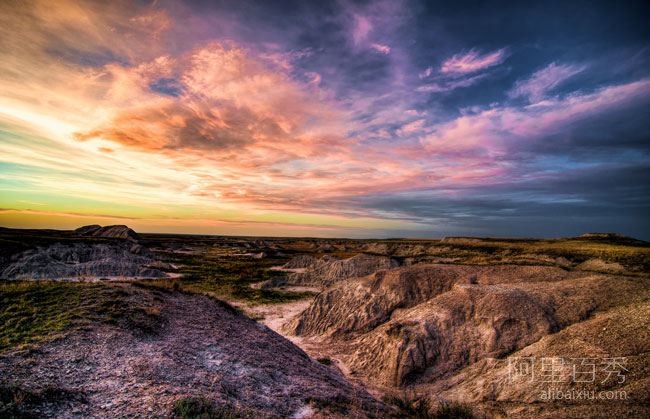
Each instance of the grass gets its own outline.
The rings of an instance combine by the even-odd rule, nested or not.
[[[482,239],[474,242],[456,243],[441,242],[433,245],[428,251],[430,255],[438,257],[459,258],[459,263],[481,264],[494,263],[519,263],[517,257],[526,255],[547,256],[553,258],[562,257],[574,263],[581,263],[587,260],[597,258],[609,262],[614,262],[622,264],[632,271],[641,272],[648,272],[650,268],[650,247],[646,245],[634,245],[627,243],[608,242],[600,240],[574,238],[576,239],[548,240],[516,240]]]
[[[98,321],[122,326],[138,334],[147,335],[155,334],[161,326],[160,308],[155,293],[147,293],[135,289],[114,284],[44,281],[33,281],[25,282],[15,281],[13,282],[0,282],[0,345],[0,351],[13,347],[46,341],[61,335],[66,330],[83,327]]]
[[[31,390],[27,390],[17,386],[9,384],[0,386],[0,417],[11,418],[36,418],[41,416],[32,412],[41,405],[47,403],[67,403],[75,401],[80,402],[85,402],[85,394],[55,387],[46,387],[37,391]]]
[[[433,411],[432,417],[436,419],[473,419],[474,415],[471,408],[467,405],[458,402],[442,403],[437,409]]]
[[[218,405],[204,397],[188,397],[177,400],[174,404],[171,417],[181,419],[224,419],[247,418],[263,417],[256,412],[240,409],[234,406],[228,405]]]
[[[404,394],[403,396],[390,396],[384,398],[384,402],[395,407],[398,411],[398,417],[402,418],[427,419],[472,419],[475,417],[471,407],[466,404],[458,402],[443,402],[434,407],[430,403],[426,398],[414,395],[408,395]]]
[[[257,289],[251,288],[251,284],[282,277],[283,273],[271,270],[271,267],[284,264],[287,259],[274,258],[255,259],[243,256],[235,256],[222,253],[217,250],[211,249],[198,255],[176,254],[165,253],[161,256],[167,261],[180,266],[178,273],[183,275],[174,281],[164,280],[149,280],[144,283],[156,284],[165,287],[169,284],[183,291],[210,295],[219,298],[244,301],[254,304],[261,304],[284,303],[298,300],[314,295],[308,292],[281,291],[270,289]]]

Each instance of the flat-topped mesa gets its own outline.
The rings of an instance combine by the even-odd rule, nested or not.
[[[87,237],[97,237],[114,238],[125,239],[133,241],[138,241],[140,238],[137,233],[126,225],[117,225],[105,226],[103,227],[99,225],[86,225],[75,230],[76,235]]]
[[[623,235],[618,233],[604,232],[590,232],[579,235],[578,238],[599,238],[603,239],[623,238],[627,238],[627,237]]]

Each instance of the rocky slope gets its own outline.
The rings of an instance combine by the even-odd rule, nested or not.
[[[489,417],[572,418],[650,417],[650,318],[650,303],[647,299],[637,303],[625,304],[594,315],[586,320],[567,327],[556,333],[547,336],[504,359],[486,358],[461,370],[452,376],[420,389],[425,394],[434,394],[445,400],[461,400],[481,408]],[[556,375],[563,378],[550,383],[543,376],[542,361],[552,356],[562,361],[555,364],[558,368]],[[535,375],[512,376],[512,365],[527,359],[532,363],[531,373]],[[621,363],[620,376],[616,373],[609,375],[605,363],[609,360],[617,360]],[[575,370],[588,372],[580,382],[573,382],[572,375]],[[549,389],[564,396],[559,399],[550,397]],[[593,369],[588,365],[593,362]]]
[[[167,275],[159,269],[167,266],[157,260],[149,250],[137,242],[139,236],[128,227],[119,225],[103,227],[95,225],[78,228],[71,236],[62,235],[39,242],[23,251],[11,254],[0,265],[0,279],[68,279],[85,278],[89,279],[117,277],[163,277]]]
[[[0,278],[13,279],[55,279],[117,277],[164,277],[165,275],[161,270],[154,268],[156,261],[146,249],[130,242],[119,243],[86,243],[54,244],[47,247],[39,247],[25,251],[14,256],[11,262],[0,273]]]
[[[300,255],[290,259],[287,263],[282,266],[283,269],[304,269],[309,268],[318,262],[318,259],[312,256],[308,255]]]
[[[38,398],[21,402],[21,414],[51,417],[168,417],[175,402],[188,397],[201,397],[235,417],[287,417],[304,414],[371,416],[385,411],[385,407],[361,389],[350,384],[339,372],[308,357],[303,351],[271,330],[236,312],[232,308],[203,296],[145,290],[128,285],[112,285],[122,287],[126,299],[140,300],[154,297],[157,306],[150,310],[158,319],[156,329],[143,334],[117,325],[97,324],[79,333],[75,333],[43,345],[32,351],[17,351],[0,355],[0,384],[20,390],[21,394],[54,394],[53,400]]]
[[[288,283],[295,285],[327,287],[348,278],[363,276],[385,269],[393,268],[398,266],[398,262],[391,258],[383,256],[376,256],[364,254],[359,254],[350,258],[342,260],[326,256],[316,260],[306,266],[306,270],[302,272],[293,273],[288,276]]]
[[[343,334],[351,332],[363,332],[371,330],[388,319],[396,309],[415,306],[451,289],[454,284],[476,283],[481,284],[493,284],[506,282],[557,281],[573,275],[557,267],[525,266],[505,265],[499,266],[434,265],[423,264],[377,272],[369,276],[340,283],[328,289],[319,295],[311,306],[288,326],[294,334],[311,336],[318,334]]]

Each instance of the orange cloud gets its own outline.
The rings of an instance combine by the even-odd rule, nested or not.
[[[251,53],[231,43],[225,44],[215,42],[195,50],[183,57],[173,60],[165,56],[132,68],[110,65],[104,70],[112,81],[107,95],[115,102],[126,105],[117,107],[114,116],[106,123],[90,130],[76,133],[77,140],[100,138],[138,149],[163,151],[169,154],[194,150],[198,152],[210,151],[210,157],[227,156],[231,162],[233,149],[237,151],[236,162],[245,163],[250,160],[267,165],[280,161],[327,154],[329,149],[342,147],[343,129],[339,125],[343,115],[323,100],[324,94],[311,85],[302,85],[292,80],[281,68],[273,68],[273,64],[254,58]],[[151,84],[162,78],[174,78],[178,84],[179,94],[171,96],[151,91]],[[266,156],[266,162],[260,162]]]

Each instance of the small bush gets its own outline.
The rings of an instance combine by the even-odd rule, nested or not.
[[[329,357],[322,357],[317,359],[318,362],[324,365],[332,365],[333,362],[332,361]]]
[[[202,418],[216,418],[216,410],[214,404],[206,398],[200,397],[187,397],[176,401],[173,408],[173,417],[185,419]]]
[[[401,397],[388,397],[384,399],[385,403],[395,406],[399,412],[398,417],[403,418],[434,419],[473,419],[474,417],[471,407],[465,404],[457,402],[443,402],[434,409],[426,398],[413,395],[414,396],[405,396]]]
[[[465,404],[457,402],[452,402],[448,403],[442,403],[433,413],[432,418],[439,419],[473,419],[474,417],[471,407]]]
[[[260,417],[259,412],[250,412],[228,405],[218,405],[204,397],[186,397],[176,401],[172,411],[172,417],[180,419],[227,419]]]
[[[76,402],[85,402],[85,396],[83,393],[70,391],[66,389],[49,386],[37,391],[24,389],[16,385],[2,385],[0,388],[0,417],[15,418],[36,418],[42,416],[34,413],[41,405],[55,403],[53,404]]]

